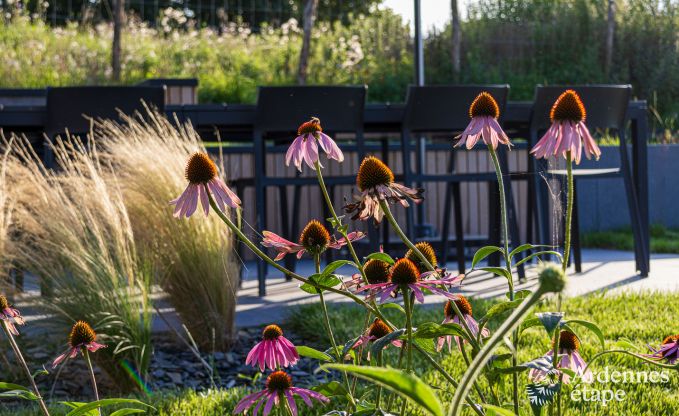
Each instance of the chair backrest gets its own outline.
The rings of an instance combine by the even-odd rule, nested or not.
[[[363,132],[363,116],[367,86],[282,86],[280,87],[259,87],[254,130],[259,133],[276,132],[280,133],[296,131],[298,126],[312,117],[318,117],[321,121],[323,129],[334,133],[339,132]]]
[[[143,103],[163,113],[165,106],[165,88],[161,86],[151,87],[127,86],[85,86],[81,87],[63,87],[47,89],[45,132],[50,136],[68,131],[74,134],[83,134],[89,132],[91,122],[85,117],[119,120],[118,110],[131,116],[136,110],[144,115],[145,111]]]
[[[464,130],[469,122],[469,108],[474,99],[483,91],[490,93],[497,102],[500,109],[501,118],[506,105],[509,89],[509,85],[452,85],[430,86],[410,86],[407,95],[403,124],[404,128],[411,131],[434,132],[438,131],[451,132]]]
[[[567,86],[547,86],[537,85],[535,91],[535,95],[531,117],[531,130],[536,131],[546,130],[551,124],[549,116],[551,108],[556,100],[565,90],[572,89],[578,93],[586,109],[586,124],[590,130],[598,128],[604,129],[611,128],[619,130],[623,128],[631,94],[631,85],[589,85]]]

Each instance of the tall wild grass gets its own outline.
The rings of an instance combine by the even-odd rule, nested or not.
[[[44,307],[55,314],[48,322],[54,335],[65,341],[71,326],[77,319],[91,322],[108,347],[95,355],[99,365],[125,390],[135,387],[125,368],[131,368],[144,379],[147,374],[152,352],[151,339],[151,270],[148,263],[138,255],[131,222],[115,172],[100,159],[96,151],[74,137],[57,141],[53,147],[59,166],[56,170],[46,169],[26,140],[15,139],[3,168],[11,187],[9,191],[15,202],[15,232],[10,242],[22,267],[40,277],[43,287],[47,287],[51,296],[41,298]]]
[[[7,178],[6,168],[9,151],[9,147],[2,149],[0,146],[0,290],[6,290],[6,280],[9,276],[9,272],[12,261],[12,253],[10,250],[11,246],[8,242],[12,222],[13,202],[9,192],[9,184]]]
[[[145,120],[128,116],[123,124],[106,121],[95,124],[95,136],[104,148],[103,155],[116,173],[131,221],[140,255],[152,263],[158,274],[158,281],[169,297],[170,301],[195,340],[206,349],[226,349],[234,336],[234,318],[239,272],[239,266],[235,259],[233,240],[229,231],[215,215],[179,220],[172,216],[173,207],[167,203],[181,194],[187,183],[184,174],[185,163],[189,155],[197,151],[205,151],[197,133],[189,124],[177,126],[158,114],[150,113]]]

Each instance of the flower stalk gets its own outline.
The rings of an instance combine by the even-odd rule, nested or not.
[[[83,350],[83,354],[88,367],[89,373],[91,380],[93,392],[95,399],[95,401],[99,401],[99,395],[95,376],[89,352],[86,347]],[[101,409],[97,407],[97,413],[101,416]]]
[[[562,268],[565,273],[568,266],[571,244],[571,228],[574,199],[574,182],[572,168],[572,158],[571,151],[568,151],[566,157],[567,179],[567,200],[566,221],[564,233],[564,255],[562,263]]]

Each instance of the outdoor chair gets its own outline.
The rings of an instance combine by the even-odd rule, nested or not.
[[[573,168],[574,184],[574,203],[572,225],[572,250],[576,273],[582,272],[582,266],[577,195],[578,181],[586,179],[595,180],[607,178],[622,178],[625,187],[627,203],[634,237],[636,265],[642,276],[647,276],[649,268],[647,240],[643,237],[649,234],[648,224],[643,223],[630,167],[625,131],[626,114],[631,94],[631,85],[588,85],[584,86],[536,86],[535,96],[530,125],[529,149],[536,144],[540,137],[549,127],[551,123],[549,115],[554,102],[567,89],[575,90],[580,96],[587,111],[585,123],[593,135],[599,130],[613,130],[619,137],[620,166],[612,168],[579,168],[574,164]],[[533,234],[533,223],[536,223],[536,234],[542,244],[550,244],[549,192],[542,174],[546,173],[548,178],[553,178],[564,184],[566,180],[566,170],[549,168],[548,163],[543,159],[537,161],[529,154],[528,159],[529,171],[534,172],[532,181],[529,180],[527,220],[529,235]],[[606,147],[603,152],[612,151],[613,147]]]
[[[351,133],[354,144],[338,143],[343,151],[356,151],[360,160],[365,154],[365,146],[363,132],[363,117],[366,86],[285,86],[281,87],[259,87],[254,127],[255,183],[256,207],[256,226],[260,232],[267,229],[267,210],[277,210],[280,215],[280,231],[285,238],[295,240],[300,228],[301,187],[317,185],[316,175],[301,176],[294,165],[282,168],[296,171],[295,177],[276,176],[273,167],[267,161],[267,155],[284,154],[296,136],[298,126],[312,117],[319,117],[324,132],[337,139],[336,133]],[[333,202],[336,185],[355,185],[355,172],[345,176],[333,176],[329,174],[330,169],[324,169],[324,179]],[[258,261],[258,275],[260,296],[265,294],[265,278],[267,267],[263,261]],[[275,206],[268,204],[266,190],[270,187],[276,187],[279,193],[280,203]],[[316,201],[323,206],[323,220],[331,216],[323,199]],[[288,186],[293,186],[292,201],[292,213],[288,207]],[[333,165],[336,161],[327,161],[321,151],[321,161],[324,166]],[[287,256],[286,265],[294,269],[294,256]],[[305,164],[302,170],[313,173]],[[335,206],[336,211],[341,215],[341,207]],[[375,244],[377,238],[370,238]]]
[[[498,103],[502,116],[506,104],[509,85],[452,85],[450,86],[411,86],[408,91],[402,128],[401,143],[405,184],[420,186],[426,183],[446,183],[441,231],[437,237],[427,235],[425,212],[421,204],[407,212],[406,230],[409,236],[419,241],[426,240],[438,247],[444,265],[448,258],[450,239],[450,220],[451,202],[454,206],[455,236],[456,256],[460,273],[465,273],[465,238],[460,187],[461,183],[485,182],[494,192],[489,192],[489,233],[488,238],[492,244],[500,244],[500,220],[496,173],[492,171],[477,173],[461,173],[455,163],[456,152],[468,152],[463,148],[453,150],[453,138],[464,130],[470,121],[468,109],[473,100],[483,91],[490,93]],[[513,246],[518,245],[519,236],[510,177],[505,175],[505,181],[510,233],[509,239]],[[429,150],[449,150],[447,172],[439,174],[433,174],[426,171]],[[498,146],[498,153],[503,172],[509,172],[505,146]],[[444,137],[442,141],[428,143],[425,135],[434,133]],[[488,152],[482,141],[477,144],[478,151]],[[415,156],[415,166],[411,168],[411,160],[413,152]],[[519,276],[523,277],[522,267]]]
[[[51,141],[57,136],[67,132],[72,135],[85,136],[91,131],[92,123],[91,119],[108,119],[121,122],[119,111],[128,115],[138,112],[142,115],[146,113],[145,105],[160,112],[165,112],[165,88],[161,86],[152,87],[126,86],[84,86],[82,87],[60,87],[47,89],[45,131],[47,140]],[[48,167],[53,167],[54,157],[49,146],[45,146],[45,162]]]

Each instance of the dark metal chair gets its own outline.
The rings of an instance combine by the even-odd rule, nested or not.
[[[635,243],[635,252],[636,266],[642,276],[647,276],[649,268],[649,249],[646,245],[650,225],[643,223],[630,167],[625,130],[626,115],[631,94],[631,85],[585,85],[583,86],[536,86],[535,96],[530,125],[530,148],[537,142],[540,136],[550,125],[549,113],[556,99],[567,89],[575,90],[580,96],[587,110],[586,124],[590,131],[610,129],[616,131],[619,137],[620,167],[604,169],[573,169],[575,194],[572,229],[572,249],[576,272],[581,272],[581,256],[577,196],[577,182],[584,179],[621,178],[624,183]],[[550,240],[549,230],[548,193],[544,188],[544,180],[539,173],[543,172],[560,181],[565,181],[566,170],[549,169],[545,160],[537,161],[530,155],[528,161],[529,171],[537,173],[529,183],[527,219],[529,235],[533,233],[533,224],[535,220],[537,236],[543,244],[548,244]]]
[[[298,172],[295,178],[271,176],[266,167],[267,153],[284,153],[296,135],[297,126],[313,116],[320,118],[324,131],[332,135],[339,133],[353,133],[355,142],[354,146],[340,146],[345,150],[356,150],[360,159],[365,153],[363,130],[363,120],[366,86],[287,86],[283,87],[259,87],[254,130],[256,216],[257,229],[261,231],[267,228],[266,210],[272,208],[266,204],[266,189],[273,186],[278,188],[281,202],[279,206],[282,230],[285,236],[295,235],[299,228],[299,209],[302,186],[316,184],[316,177],[301,177]],[[355,176],[325,176],[324,178],[332,199],[336,185],[355,184]],[[265,290],[266,263],[258,261],[259,294],[264,296]],[[292,219],[291,223],[289,219],[287,185],[294,185]],[[324,201],[319,201],[323,206],[325,219],[330,216]],[[289,255],[291,262],[295,260]],[[292,166],[288,169],[296,169]]]
[[[45,130],[48,140],[66,132],[76,135],[85,135],[91,131],[91,119],[108,119],[120,121],[119,112],[130,115],[138,112],[142,114],[146,112],[144,104],[161,112],[165,111],[165,88],[161,86],[154,87],[124,86],[85,86],[81,87],[47,88]],[[46,145],[45,152],[45,162],[48,167],[52,167],[54,162],[50,147]]]
[[[438,243],[431,235],[427,236],[424,228],[426,219],[421,205],[416,208],[417,222],[413,217],[413,210],[408,210],[406,227],[408,235],[419,240],[427,238],[439,246],[444,264],[448,258],[451,200],[454,205],[456,253],[459,271],[465,273],[465,238],[462,218],[460,184],[466,182],[487,182],[491,188],[497,190],[496,176],[494,172],[473,173],[461,173],[456,170],[452,139],[456,133],[462,132],[469,123],[468,109],[473,100],[483,91],[490,93],[496,100],[503,114],[509,89],[509,85],[454,85],[452,86],[427,86],[421,87],[411,86],[408,91],[406,106],[404,115],[401,146],[403,154],[404,181],[408,184],[416,183],[419,187],[428,182],[446,182],[445,203],[443,211],[442,227]],[[447,172],[443,174],[430,174],[426,172],[427,150],[450,150]],[[518,245],[519,235],[510,180],[506,175],[505,186],[506,186],[511,245]],[[493,243],[500,243],[498,198],[489,197],[489,240]],[[446,139],[441,143],[427,143],[424,133],[444,133]],[[508,173],[508,163],[505,149],[501,146],[498,153],[504,173]],[[415,168],[411,168],[411,154],[413,137],[415,142],[414,151],[416,158]],[[523,277],[523,268],[520,268],[520,277]]]

